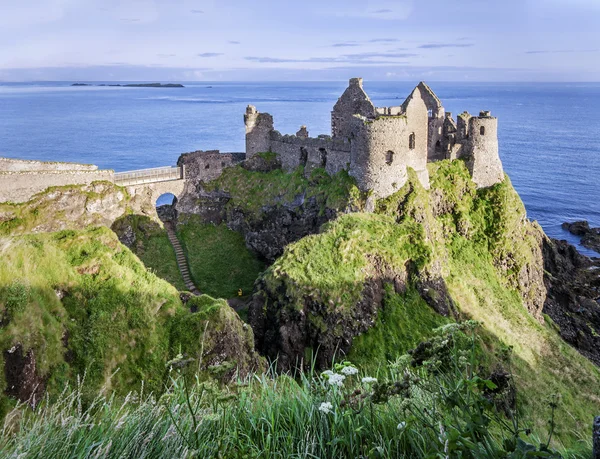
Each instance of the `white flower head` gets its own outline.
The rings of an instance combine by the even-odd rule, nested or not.
[[[377,381],[377,379],[373,377],[363,377],[362,379],[362,383],[368,384],[372,383],[376,383]]]
[[[320,374],[324,377],[328,377],[334,374],[335,373],[331,370],[327,370],[321,373],[323,374]]]
[[[406,425],[406,422],[402,421],[404,422],[400,422],[397,426],[397,429],[401,431],[405,429]]]
[[[318,409],[325,414],[328,414],[333,412],[333,407],[332,403],[328,402],[322,402]]]
[[[345,379],[345,376],[341,374],[333,373],[334,374],[330,375],[328,381],[331,385],[340,387],[342,386]]]
[[[341,372],[345,375],[350,376],[354,375],[358,373],[358,369],[355,367],[351,366],[347,366],[343,368],[342,368]]]

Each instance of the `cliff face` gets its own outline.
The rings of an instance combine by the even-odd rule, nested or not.
[[[257,337],[258,348],[272,358],[277,357],[281,369],[289,369],[303,359],[307,350],[318,351],[317,362],[325,367],[336,352],[349,353],[354,337],[363,334],[373,326],[384,303],[386,284],[391,286],[397,295],[416,290],[424,302],[442,315],[464,316],[448,284],[463,271],[473,270],[462,257],[469,255],[484,261],[487,276],[492,274],[499,287],[518,295],[524,314],[529,314],[537,321],[544,322],[541,312],[545,297],[540,228],[526,219],[524,207],[508,180],[491,188],[477,191],[462,161],[432,164],[432,189],[424,190],[414,174],[404,188],[388,199],[377,201],[375,214],[355,213],[343,216],[324,226],[320,234],[307,237],[287,247],[282,255],[259,279],[249,315]]]
[[[321,170],[315,170],[307,176],[299,169],[290,174],[283,172],[279,163],[272,154],[259,154],[240,166],[225,169],[221,177],[209,182],[190,182],[176,205],[180,217],[185,221],[185,214],[199,215],[203,222],[219,224],[224,223],[231,229],[239,232],[244,236],[247,246],[265,260],[271,263],[282,254],[285,246],[309,234],[316,233],[322,224],[345,212],[360,209],[363,204],[363,200],[353,180],[345,171],[331,177]]]

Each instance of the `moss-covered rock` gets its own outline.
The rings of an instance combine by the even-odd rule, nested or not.
[[[191,358],[193,363],[188,369],[189,373],[194,374],[198,372],[202,375],[206,373],[210,376],[216,376],[223,381],[228,381],[235,376],[244,377],[251,372],[262,372],[265,368],[265,360],[254,351],[254,337],[251,327],[242,321],[235,311],[222,299],[215,299],[207,295],[190,298],[187,305],[193,312],[183,311],[175,315],[171,329],[171,344],[173,352],[179,354],[184,358]]]
[[[95,182],[89,185],[75,185],[52,187],[36,195],[28,202],[16,204],[12,203],[0,203],[0,235],[12,235],[28,233],[38,233],[58,231],[68,229],[83,229],[91,225],[102,225],[109,226],[119,217],[128,212],[130,197],[126,190],[109,182]]]

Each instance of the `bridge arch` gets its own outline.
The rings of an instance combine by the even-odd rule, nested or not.
[[[167,194],[172,194],[177,200],[182,195],[185,187],[186,180],[175,180],[127,186],[126,188],[131,197],[131,205],[134,211],[150,217],[160,221],[156,210],[158,201],[160,197]]]

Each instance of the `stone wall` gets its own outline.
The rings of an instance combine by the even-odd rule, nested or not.
[[[75,170],[84,171],[94,171],[98,169],[98,167],[94,165],[83,164],[62,162],[48,162],[32,160],[26,160],[0,157],[0,171],[20,172],[29,171],[71,171]]]
[[[348,169],[350,161],[350,142],[338,139],[332,139],[328,136],[324,136],[317,138],[306,138],[288,135],[282,135],[277,131],[271,132],[271,151],[278,154],[284,170],[291,171],[302,165],[308,170],[318,167],[323,167],[328,173],[332,175],[345,169]]]
[[[184,179],[195,181],[209,181],[213,180],[221,175],[224,168],[232,166],[241,162],[245,159],[246,155],[243,153],[220,153],[219,150],[211,150],[209,151],[198,151],[182,154],[178,160],[177,166],[184,166]]]
[[[0,171],[0,202],[13,202],[17,203],[29,201],[34,195],[43,191],[49,187],[71,185],[85,185],[90,184],[95,181],[114,181],[114,172],[111,170],[84,170],[76,171],[51,170],[49,171],[37,171],[15,172]]]
[[[428,146],[428,115],[427,108],[417,89],[416,93],[404,106],[405,114],[393,116],[379,116],[373,120],[362,117],[355,117],[353,127],[354,137],[352,143],[350,174],[356,178],[360,188],[364,190],[373,190],[374,196],[378,198],[387,196],[397,191],[407,182],[407,166],[415,170],[423,186],[429,188],[429,179],[427,170]]]
[[[246,110],[244,117],[246,137],[246,154],[248,158],[250,158],[257,153],[270,151],[270,135],[273,130],[273,119],[271,115],[267,113],[259,113],[254,106],[249,105]]]
[[[377,113],[375,107],[363,89],[362,82],[362,78],[353,78],[349,80],[349,86],[335,104],[331,113],[331,118],[332,136],[335,138],[350,139],[352,132],[353,119],[354,115],[360,115],[369,118],[375,117]]]

